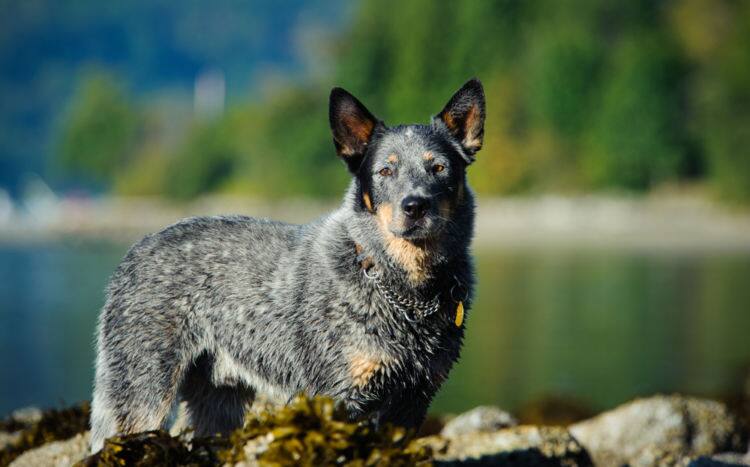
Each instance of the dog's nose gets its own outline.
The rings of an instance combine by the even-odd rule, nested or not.
[[[429,205],[429,201],[426,198],[414,196],[407,196],[402,202],[402,208],[407,217],[411,219],[416,220],[422,218],[426,213]]]

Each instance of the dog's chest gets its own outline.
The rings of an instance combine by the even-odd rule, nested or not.
[[[420,386],[425,382],[439,383],[445,378],[453,361],[457,358],[461,340],[460,334],[461,330],[457,328],[451,329],[448,317],[434,317],[426,322],[414,323],[403,323],[401,327],[390,328],[386,326],[369,333],[352,333],[342,354],[342,359],[350,386],[362,392],[377,392],[395,386],[403,387],[411,385]]]

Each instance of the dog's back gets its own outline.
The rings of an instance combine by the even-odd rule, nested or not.
[[[302,226],[241,217],[190,218],[142,240],[129,251],[112,278],[99,323],[95,389],[92,411],[92,451],[97,451],[108,436],[162,428],[177,400],[186,400],[190,419],[197,435],[226,432],[242,424],[245,406],[258,391],[282,403],[299,392],[330,395],[345,404],[353,418],[372,414],[377,420],[415,427],[421,422],[431,399],[458,357],[464,330],[463,318],[470,305],[473,276],[468,249],[473,229],[474,201],[463,174],[481,145],[484,105],[481,84],[472,80],[459,91],[430,126],[406,126],[387,129],[347,92],[334,90],[331,103],[331,123],[337,150],[355,176],[341,207],[331,215]]]

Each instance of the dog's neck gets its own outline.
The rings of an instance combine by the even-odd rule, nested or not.
[[[355,241],[355,250],[362,269],[368,269],[375,267],[388,276],[395,276],[413,287],[419,287],[434,277],[436,272],[436,260],[440,258],[435,245],[427,242],[420,244],[412,243],[405,240],[391,237],[389,238],[373,239],[369,243],[366,238],[362,243]]]

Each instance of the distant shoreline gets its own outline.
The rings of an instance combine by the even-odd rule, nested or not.
[[[646,197],[580,196],[575,197],[546,195],[537,197],[479,198],[475,242],[475,249],[496,248],[594,248],[701,253],[750,251],[750,213],[733,211],[700,197],[663,195]],[[0,216],[0,245],[44,243],[71,239],[131,243],[146,234],[157,231],[185,217],[201,215],[239,214],[291,222],[308,222],[336,208],[337,200],[323,201],[311,199],[287,199],[276,202],[232,197],[206,197],[189,203],[177,204],[159,198],[76,198],[48,201],[31,209],[17,209]]]

